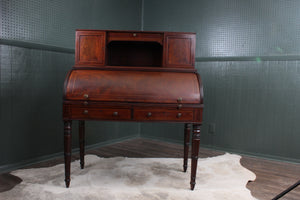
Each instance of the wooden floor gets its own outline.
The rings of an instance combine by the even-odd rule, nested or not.
[[[296,164],[284,162],[272,161],[264,159],[243,156],[241,160],[241,164],[256,174],[257,178],[254,182],[249,182],[246,187],[250,189],[253,196],[261,200],[269,200],[296,182],[300,179],[300,164]],[[146,139],[134,139],[102,147],[97,149],[89,150],[85,153],[90,154],[95,154],[102,157],[124,156],[129,157],[168,157],[183,158],[183,145],[176,144]],[[2,174],[0,177],[0,192],[2,192],[10,189],[21,181],[20,179],[9,174]],[[280,199],[281,200],[300,200],[300,185],[298,187]],[[224,152],[210,150],[201,148],[199,154],[200,157],[209,157],[224,154]],[[63,158],[53,159],[53,160],[33,165],[29,167],[45,167],[52,166],[59,163],[63,163]],[[72,155],[73,160],[78,159],[78,155]]]

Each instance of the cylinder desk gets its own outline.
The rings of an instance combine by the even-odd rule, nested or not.
[[[171,32],[126,31],[106,30],[76,30],[75,57],[75,64],[67,75],[64,85],[63,108],[64,132],[65,183],[68,188],[70,184],[71,138],[72,120],[79,120],[80,160],[81,168],[84,168],[84,152],[85,120],[129,121],[142,122],[165,122],[184,123],[184,148],[183,171],[187,171],[187,165],[189,149],[190,133],[192,129],[191,174],[190,188],[194,190],[200,139],[200,128],[202,123],[203,101],[203,93],[201,79],[195,68],[195,41],[196,37],[194,33]]]

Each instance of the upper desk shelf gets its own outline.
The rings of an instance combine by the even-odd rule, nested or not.
[[[151,67],[156,69],[173,69],[190,71],[194,71],[195,55],[195,41],[196,37],[195,33],[160,32],[136,31],[116,31],[94,30],[77,30],[76,33],[75,68],[84,67],[102,69],[100,68],[117,67],[142,67],[147,68]]]

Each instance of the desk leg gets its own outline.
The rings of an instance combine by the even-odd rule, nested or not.
[[[79,139],[80,155],[80,164],[82,170],[84,167],[84,162],[85,146],[85,121],[81,120],[79,122]]]
[[[190,130],[190,124],[186,123],[184,129],[184,158],[183,171],[185,172],[187,171],[188,161],[189,148],[190,132],[191,128]]]
[[[72,122],[71,120],[67,120],[65,121],[64,122],[64,152],[65,170],[65,183],[67,188],[69,187],[70,183],[70,176],[71,158],[71,145],[72,147],[71,140],[71,133],[72,129],[71,124],[72,126]]]
[[[190,184],[191,186],[191,190],[195,190],[194,189],[196,182],[195,183],[196,178],[197,164],[199,151],[200,139],[200,130],[201,124],[193,124],[193,128],[192,145],[192,157],[191,155],[192,160],[191,171],[191,180]]]

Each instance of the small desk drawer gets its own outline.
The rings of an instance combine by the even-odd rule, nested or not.
[[[135,109],[133,114],[134,120],[149,121],[193,121],[193,110],[187,110],[167,109]]]
[[[108,43],[112,41],[140,41],[157,42],[161,44],[162,44],[163,40],[163,34],[157,33],[150,33],[132,32],[108,32],[108,36],[107,34],[108,40],[107,38]]]
[[[75,107],[71,108],[70,109],[72,118],[77,119],[89,119],[108,120],[130,120],[131,118],[131,113],[130,109],[116,108],[117,109],[111,108],[99,108],[91,107],[93,108],[85,107]]]

